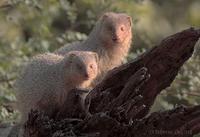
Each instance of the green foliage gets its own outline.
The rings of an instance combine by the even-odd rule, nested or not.
[[[19,76],[21,68],[28,60],[31,57],[39,53],[50,52],[60,47],[64,44],[74,41],[80,41],[86,39],[97,19],[105,11],[125,12],[133,17],[133,31],[134,35],[133,40],[133,47],[128,59],[134,58],[146,50],[159,43],[162,38],[181,30],[192,26],[196,27],[200,27],[200,15],[198,10],[200,9],[200,2],[196,0],[191,1],[183,0],[184,1],[176,0],[165,1],[161,0],[100,0],[98,1],[90,0],[10,0],[2,0],[0,3],[0,121],[11,121],[17,118],[18,114],[12,108],[12,104],[16,101],[15,96],[14,83],[15,79]],[[199,104],[200,100],[200,56],[199,47],[197,47],[196,54],[191,58],[189,62],[183,66],[178,76],[167,92],[163,92],[158,98],[157,102],[153,110],[170,108],[177,104],[184,104],[186,105]]]

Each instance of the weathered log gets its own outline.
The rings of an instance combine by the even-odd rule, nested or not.
[[[191,28],[166,38],[157,46],[143,54],[134,60],[110,71],[101,83],[94,88],[89,94],[86,99],[87,105],[90,101],[89,112],[93,115],[89,116],[86,115],[84,121],[82,116],[77,115],[77,113],[85,113],[84,108],[76,109],[71,113],[68,108],[69,106],[67,102],[62,108],[59,113],[64,115],[66,112],[67,119],[63,120],[52,119],[45,116],[39,112],[31,112],[29,119],[25,127],[25,137],[36,137],[34,136],[42,137],[46,136],[50,137],[72,136],[79,136],[106,137],[110,136],[115,137],[161,137],[191,137],[195,134],[200,133],[200,106],[188,107],[179,107],[169,111],[152,113],[147,117],[150,109],[155,100],[156,96],[164,89],[172,83],[180,68],[186,60],[190,58],[193,52],[195,44],[200,36],[200,30],[196,30]],[[76,104],[80,104],[80,96],[73,96],[72,100],[76,100],[76,103],[71,105],[71,107],[77,107]],[[70,119],[70,117],[79,119]]]

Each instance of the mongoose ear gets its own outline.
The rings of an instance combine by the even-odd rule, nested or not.
[[[102,20],[106,19],[107,17],[108,19],[109,13],[105,13],[99,18]]]
[[[132,26],[132,17],[131,16],[127,16],[127,20],[129,21],[130,26]]]
[[[72,63],[74,57],[77,56],[75,52],[69,52],[68,55],[68,62],[71,63]]]

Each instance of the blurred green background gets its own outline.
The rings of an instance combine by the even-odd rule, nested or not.
[[[134,58],[148,49],[158,44],[165,37],[192,26],[198,28],[200,27],[200,0],[96,0],[98,1],[92,0],[0,0],[0,122],[11,122],[16,120],[19,115],[13,108],[13,104],[16,99],[15,97],[14,82],[19,75],[21,67],[33,56],[39,53],[43,53],[49,51],[53,51],[66,43],[78,40],[80,41],[86,39],[96,21],[101,14],[107,11],[124,12],[133,17],[133,42],[131,51],[127,60]],[[188,105],[195,105],[200,104],[200,46],[197,44],[194,55],[181,69],[176,79],[170,87],[161,93],[158,97],[152,111],[170,109],[181,104]]]

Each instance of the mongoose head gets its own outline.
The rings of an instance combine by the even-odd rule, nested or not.
[[[131,29],[132,25],[131,17],[123,13],[117,13],[110,12],[103,14],[101,18],[100,19],[101,23],[101,27],[99,35],[100,35],[101,40],[105,43],[106,43],[105,45],[109,46],[126,45],[126,41],[127,42],[130,41],[132,37],[132,33]],[[125,44],[123,44],[124,42]]]
[[[70,75],[70,78],[74,83],[79,84],[80,84],[85,81],[90,81],[94,79],[97,75],[98,71],[98,57],[97,53],[93,52],[83,51],[72,51],[68,53],[66,57],[67,59],[67,67],[69,67],[70,68],[66,70],[66,74],[71,74]]]

